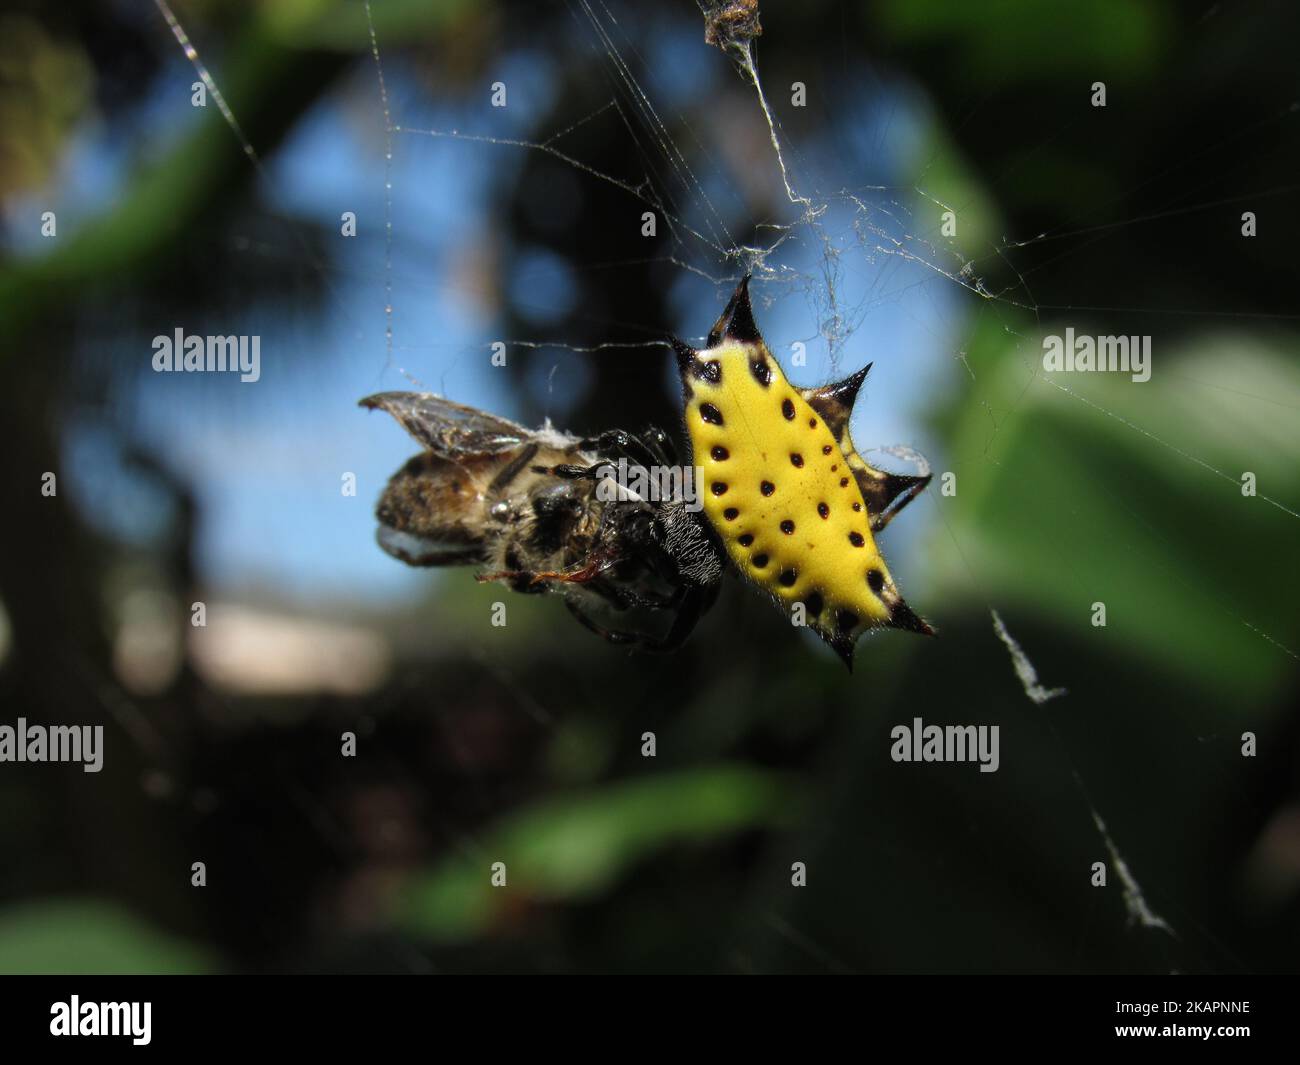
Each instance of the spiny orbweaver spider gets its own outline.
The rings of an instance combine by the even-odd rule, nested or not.
[[[503,582],[519,593],[558,591],[576,618],[607,640],[663,651],[678,648],[714,601],[729,565],[828,643],[851,670],[856,639],[870,628],[887,626],[930,635],[934,630],[903,601],[873,538],[929,482],[929,476],[900,475],[874,469],[857,454],[848,431],[851,408],[870,365],[842,381],[806,390],[789,384],[754,323],[745,276],[700,351],[672,339],[684,392],[685,426],[698,466],[684,472],[668,434],[653,427],[638,435],[615,429],[584,439],[545,426],[537,431],[434,395],[394,392],[367,397],[361,405],[389,411],[425,449],[392,477],[378,505],[379,542],[386,551],[413,566],[471,564],[486,567],[479,580]],[[611,627],[596,616],[611,611],[672,617],[663,633]]]

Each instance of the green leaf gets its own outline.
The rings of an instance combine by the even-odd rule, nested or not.
[[[674,844],[706,842],[736,832],[776,824],[791,804],[788,781],[774,774],[736,766],[719,766],[644,777],[598,791],[547,801],[506,819],[469,854],[459,855],[417,877],[398,911],[397,924],[433,940],[455,940],[480,934],[506,909],[520,901],[570,901],[597,896],[637,863]],[[505,862],[508,880],[505,888],[491,886],[491,868],[494,862]]]
[[[215,966],[210,956],[200,947],[158,930],[111,903],[89,899],[69,899],[20,905],[0,911],[0,974],[110,974],[195,973],[212,971]]]
[[[1219,338],[1182,352],[1154,350],[1151,381],[1139,384],[1120,373],[1042,373],[1040,340],[1031,334],[1008,352],[1006,331],[991,329],[969,349],[974,380],[955,423],[951,469],[957,473],[957,495],[938,499],[948,526],[934,542],[935,598],[1033,607],[1087,640],[1109,641],[1116,653],[1140,657],[1227,696],[1263,698],[1276,693],[1294,666],[1293,650],[1300,642],[1295,545],[1300,504],[1300,435],[1294,431],[1296,397],[1300,397],[1300,363],[1253,340]],[[1241,478],[1246,471],[1256,474],[1259,496],[1244,496]],[[1092,603],[1106,604],[1106,628],[1092,627]]]

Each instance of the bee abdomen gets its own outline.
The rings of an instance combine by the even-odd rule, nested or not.
[[[380,525],[378,540],[384,551],[409,564],[423,566],[481,563],[485,558],[482,529],[484,508],[481,496],[467,471],[458,464],[426,452],[414,457],[390,479],[375,510]]]

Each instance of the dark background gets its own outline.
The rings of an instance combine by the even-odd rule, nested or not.
[[[0,719],[105,725],[106,768],[0,764],[0,969],[8,971],[1294,971],[1300,913],[1295,540],[1300,502],[1296,285],[1300,19],[1293,4],[806,3],[764,6],[756,55],[798,188],[831,209],[812,222],[786,199],[755,94],[688,4],[374,3],[373,18],[394,120],[538,143],[597,112],[558,142],[569,159],[632,183],[710,241],[666,233],[648,254],[635,198],[552,154],[508,145],[396,137],[393,196],[384,203],[384,124],[364,7],[351,1],[275,6],[195,0],[174,7],[224,93],[258,166],[214,107],[190,108],[191,67],[152,4],[9,5],[0,63],[0,332],[3,385]],[[780,358],[802,338],[828,373],[877,360],[864,410],[958,478],[954,498],[930,489],[881,538],[909,600],[942,630],[936,642],[887,633],[862,644],[853,676],[734,579],[686,649],[667,659],[630,655],[577,629],[556,601],[511,599],[506,629],[487,623],[495,588],[401,568],[374,545],[365,511],[413,446],[390,423],[350,406],[366,392],[421,386],[519,418],[587,431],[677,418],[662,349],[576,349],[703,334],[742,270],[757,265],[758,318]],[[164,380],[148,372],[149,339],[180,324],[197,333],[262,332],[263,381]],[[1153,380],[1041,374],[1039,336],[1064,330],[1152,336]],[[912,720],[1001,725],[1001,770],[891,762],[889,729]],[[1040,707],[1025,697],[990,621],[996,608],[1047,684],[1070,692]],[[357,249],[336,235],[352,179],[367,189]],[[1175,935],[1132,920],[1119,860]],[[489,339],[532,337],[564,344],[511,348],[509,371],[489,369]],[[487,86],[503,76],[522,109],[491,115]],[[58,204],[58,238],[39,238],[40,213]],[[939,234],[939,204],[956,207],[958,237]],[[385,284],[394,288],[394,348],[385,340]],[[357,499],[339,499],[339,473],[359,470]],[[760,260],[731,250],[774,245],[787,224],[791,239]],[[214,607],[206,630],[189,625],[194,601]],[[493,861],[507,862],[509,888],[488,886]],[[450,303],[479,317],[418,318]],[[342,732],[358,733],[358,758],[339,757]],[[1241,472],[1256,472],[1260,496],[1242,497]],[[808,864],[808,887],[790,886],[793,861]],[[794,80],[807,84],[808,107],[789,106]],[[1090,885],[1095,861],[1109,864],[1108,887]],[[1107,83],[1107,107],[1089,105],[1093,82]],[[475,232],[439,232],[477,211]],[[43,472],[59,474],[58,496],[40,494]],[[312,133],[335,118],[353,139]]]

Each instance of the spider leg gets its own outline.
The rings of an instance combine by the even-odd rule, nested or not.
[[[625,587],[620,593],[623,608],[634,607],[641,607],[653,609],[676,609],[680,603],[683,590],[679,588],[669,595],[656,595],[633,591]]]
[[[620,429],[605,431],[595,437],[584,439],[578,444],[581,448],[608,455],[621,455],[648,469],[658,464],[654,450],[640,437]]]
[[[884,529],[898,512],[925,489],[932,478],[928,475],[923,477],[907,478],[915,481],[888,503],[887,507],[880,513],[873,514],[871,518],[871,531],[876,533]]]
[[[659,427],[649,426],[641,435],[635,435],[623,430],[612,430],[579,441],[580,448],[610,457],[625,457],[648,472],[657,467],[664,468],[675,467],[679,464],[676,448],[670,436]],[[534,466],[534,472],[549,473],[560,478],[599,480],[599,470],[610,468],[609,462],[599,462],[591,465],[561,464],[552,467]]]
[[[583,626],[603,639],[613,644],[620,645],[634,644],[640,638],[635,634],[604,628],[596,622],[571,600],[565,597],[564,602],[567,609]]]
[[[596,622],[569,599],[565,598],[565,605],[573,616],[587,629],[611,643],[630,646],[653,653],[669,653],[680,648],[694,629],[702,616],[711,606],[717,595],[717,586],[695,586],[681,591],[669,605],[676,605],[677,612],[666,634],[660,637],[605,628]]]
[[[709,586],[692,586],[686,589],[681,597],[674,619],[667,633],[662,638],[642,637],[639,644],[645,650],[657,653],[667,653],[679,649],[693,631],[700,619],[712,605],[718,593],[717,584]]]
[[[653,425],[647,427],[641,435],[642,440],[650,449],[661,465],[673,467],[679,465],[679,457],[675,444],[670,436],[662,429]]]

